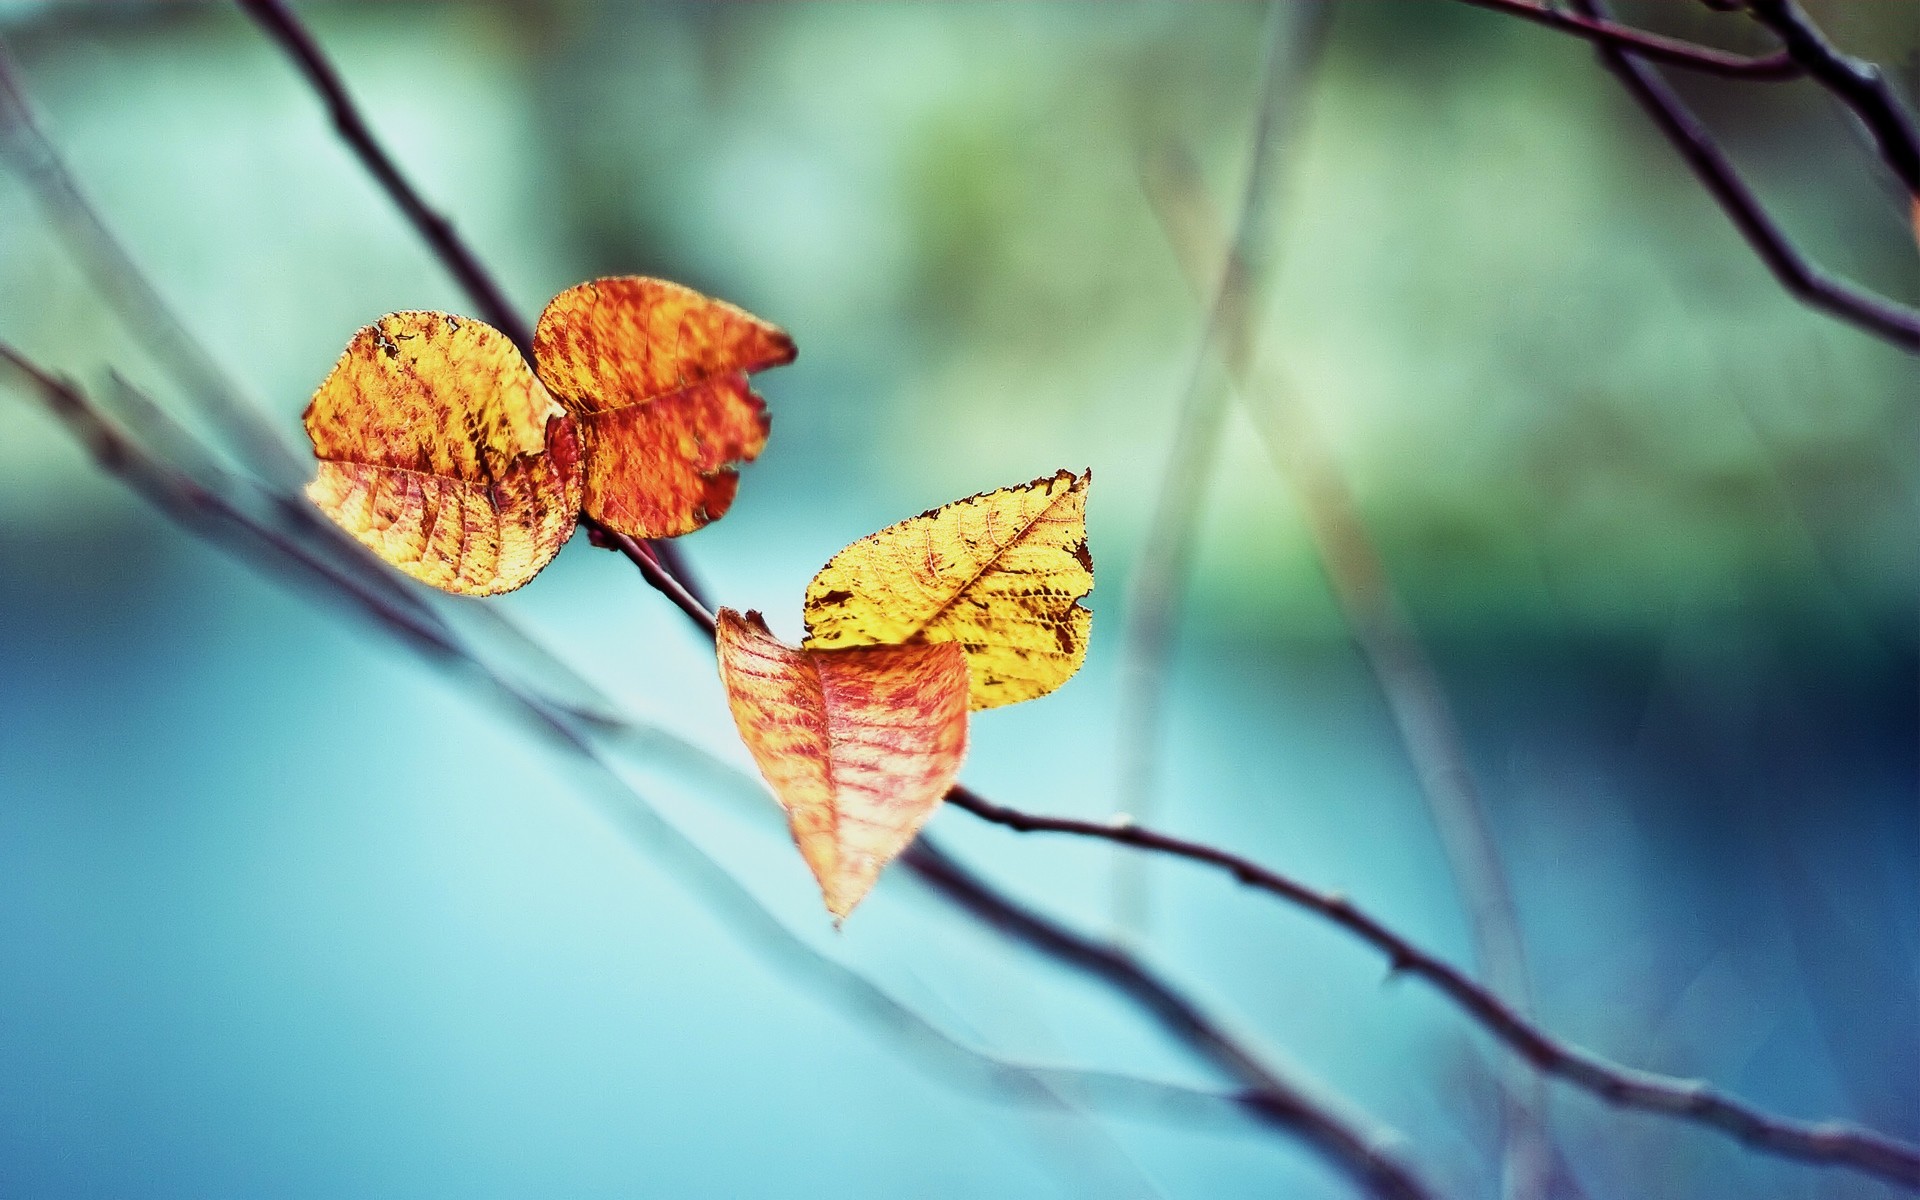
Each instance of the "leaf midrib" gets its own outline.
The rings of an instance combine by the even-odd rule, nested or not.
[[[907,637],[918,637],[935,621],[947,611],[999,562],[1009,550],[1024,540],[1038,523],[1049,514],[1065,499],[1072,494],[1078,481],[1076,477],[1069,480],[1065,489],[1032,515],[1012,538],[1005,543],[942,603],[910,630]]]

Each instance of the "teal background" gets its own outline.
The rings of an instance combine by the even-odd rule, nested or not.
[[[1519,901],[1543,1024],[1625,1062],[1711,1080],[1775,1109],[1920,1138],[1920,829],[1916,636],[1920,392],[1911,358],[1789,299],[1583,45],[1441,0],[1341,3],[1265,241],[1275,267],[1256,332],[1316,418],[1455,701]],[[0,1196],[1344,1196],[1349,1187],[1293,1144],[1241,1126],[1172,1128],[1074,1103],[1032,1110],[984,1098],[780,970],[611,818],[606,788],[457,678],[436,672],[316,598],[279,588],[169,525],[88,463],[59,429],[12,389],[0,401]],[[1265,40],[1266,10],[1247,5],[660,5],[302,4],[384,138],[526,310],[596,274],[658,273],[738,302],[794,332],[799,362],[762,378],[775,432],[726,519],[682,542],[715,596],[795,637],[805,582],[845,542],[943,501],[1066,468],[1093,468],[1094,645],[1085,672],[1049,699],[977,717],[966,779],[1006,804],[1103,818],[1120,794],[1117,701],[1125,602],[1202,322],[1140,187],[1141,159],[1172,142],[1191,149],[1222,208],[1241,190]],[[78,178],[168,299],[286,433],[353,331],[387,310],[472,307],[352,160],[277,50],[226,5],[0,3],[0,32]],[[1341,891],[1461,964],[1471,947],[1437,839],[1379,693],[1348,641],[1291,494],[1237,411],[1212,472],[1171,686],[1161,824]],[[1359,945],[1207,873],[1156,865],[1140,951],[1306,1075],[1405,1135],[1404,1154],[1448,1197],[1498,1194],[1497,1047]],[[1112,997],[984,934],[895,872],[837,935],[754,783],[645,742],[616,749],[619,766],[798,932],[970,1042],[1009,1056],[1218,1083]],[[1847,121],[1813,88],[1677,78],[1795,236],[1830,268],[1912,303],[1920,270],[1904,204]],[[700,640],[621,563],[578,540],[530,587],[495,602],[634,715],[747,770]],[[1747,1155],[1720,1138],[1552,1089],[1554,1139],[1585,1196],[1890,1197],[1872,1181]],[[180,398],[73,264],[27,190],[0,175],[0,338],[99,390],[115,368],[177,407]],[[1112,851],[1010,834],[948,811],[931,828],[1007,890],[1096,932],[1114,922]],[[1841,44],[1901,68],[1920,46],[1920,4],[1811,5]],[[1738,18],[1647,2],[1626,15],[1672,32],[1759,49]]]

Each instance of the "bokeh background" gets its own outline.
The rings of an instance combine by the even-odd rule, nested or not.
[[[1444,0],[1340,3],[1281,170],[1256,333],[1325,434],[1461,719],[1516,893],[1543,1023],[1626,1062],[1709,1079],[1776,1109],[1920,1137],[1919,388],[1912,358],[1792,303],[1582,44]],[[1071,1101],[1035,1110],[985,1098],[772,964],[611,817],[605,787],[458,677],[436,671],[317,597],[270,582],[167,523],[94,468],[23,393],[0,394],[0,1196],[1345,1196],[1350,1186],[1297,1146],[1244,1126],[1168,1127]],[[546,3],[302,5],[397,155],[528,311],[585,277],[663,274],[743,304],[795,333],[800,361],[762,379],[776,431],[727,518],[682,543],[716,596],[794,636],[810,572],[861,533],[971,492],[1090,465],[1095,637],[1085,672],[1047,700],[978,717],[966,779],[1026,808],[1103,817],[1117,805],[1124,607],[1203,323],[1142,188],[1142,163],[1182,147],[1226,208],[1243,186],[1270,17],[1259,5],[671,5]],[[355,329],[390,309],[472,309],[343,148],[279,52],[229,6],[3,2],[0,33],[72,170],[165,296],[293,440],[305,400]],[[1159,823],[1341,891],[1463,964],[1472,945],[1435,831],[1378,689],[1348,639],[1292,494],[1237,409],[1210,475],[1172,674]],[[1404,1135],[1406,1156],[1449,1197],[1498,1193],[1497,1047],[1359,945],[1210,874],[1156,865],[1138,949],[1302,1073]],[[623,769],[794,928],[970,1042],[1009,1056],[1218,1083],[1111,996],[983,932],[896,872],[837,935],[756,786],[644,740],[615,750]],[[1814,88],[1678,79],[1798,239],[1829,267],[1910,302],[1920,298],[1913,229],[1858,133]],[[619,561],[578,541],[530,588],[495,602],[634,716],[742,767],[707,649]],[[1553,1139],[1587,1197],[1892,1196],[1853,1175],[1780,1163],[1552,1088]],[[178,402],[12,174],[0,178],[0,338],[95,387],[114,369]],[[1101,847],[1025,838],[946,812],[931,827],[1005,889],[1094,932],[1115,924],[1115,857]],[[1814,6],[1839,42],[1900,69],[1920,46],[1920,3]],[[1742,20],[1671,3],[1626,13],[1665,30],[1759,49]]]

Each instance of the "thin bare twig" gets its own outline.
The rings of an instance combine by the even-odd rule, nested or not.
[[[1470,4],[1530,20],[1594,41],[1601,63],[1614,73],[1672,144],[1782,286],[1803,303],[1912,352],[1920,352],[1920,310],[1889,299],[1815,265],[1767,212],[1715,138],[1648,62],[1658,61],[1704,70],[1710,60],[1675,51],[1676,45],[1656,35],[1619,36],[1629,28],[1612,21],[1603,4],[1569,0],[1571,11],[1551,9],[1522,0],[1464,0]],[[1876,141],[1882,158],[1912,196],[1913,211],[1920,214],[1920,138],[1914,119],[1877,65],[1841,53],[1793,0],[1744,0],[1749,12],[1785,42],[1782,51],[1747,62],[1747,68],[1714,73],[1761,80],[1811,75],[1859,117]]]
[[[1463,0],[1468,4],[1513,16],[1604,45],[1630,48],[1643,57],[1714,75],[1747,80],[1774,81],[1795,78],[1802,72],[1802,66],[1785,49],[1758,56],[1741,55],[1649,32],[1608,20],[1595,19],[1522,0]]]
[[[1920,312],[1831,274],[1808,259],[1769,214],[1708,129],[1651,65],[1617,43],[1599,42],[1596,53],[1604,66],[1615,75],[1667,138],[1781,285],[1803,303],[1865,330],[1911,352],[1920,353]],[[1606,19],[1606,8],[1592,0],[1570,0],[1579,14],[1594,20]],[[1810,53],[1803,44],[1800,54]]]
[[[1910,200],[1920,198],[1920,133],[1913,116],[1879,66],[1840,51],[1795,0],[1748,0],[1748,8],[1754,18],[1781,38],[1790,59],[1855,113],[1875,139],[1882,159],[1902,183]]]
[[[1383,953],[1392,972],[1424,979],[1490,1034],[1542,1072],[1577,1086],[1610,1104],[1674,1117],[1719,1130],[1756,1149],[1810,1163],[1847,1166],[1920,1191],[1920,1148],[1841,1121],[1806,1122],[1772,1115],[1701,1082],[1629,1068],[1552,1035],[1460,970],[1424,950],[1339,894],[1319,891],[1236,854],[1134,825],[1042,816],[998,805],[963,787],[948,793],[947,802],[1014,831],[1056,833],[1101,840],[1216,867],[1246,886],[1272,894],[1339,927]]]
[[[1783,287],[1806,304],[1859,327],[1911,352],[1920,352],[1920,311],[1901,305],[1824,270],[1808,259],[1772,218],[1709,131],[1653,68],[1624,52],[1603,46],[1597,53],[1673,145]]]
[[[378,138],[348,92],[336,68],[314,38],[282,0],[236,0],[240,7],[290,56],[324,103],[336,130],[453,275],[479,310],[477,315],[508,336],[530,362],[533,356],[533,330],[446,217],[430,205],[412,184]]]
[[[621,800],[610,812],[641,843],[649,845],[745,939],[806,986],[874,1017],[910,1050],[938,1061],[948,1076],[1024,1102],[1057,1103],[1059,1091],[1115,1100],[1155,1114],[1198,1115],[1225,1108],[1298,1138],[1378,1200],[1427,1200],[1432,1194],[1383,1148],[1385,1138],[1262,1062],[1191,1002],[1136,963],[1020,908],[927,847],[929,883],[970,912],[998,914],[993,926],[1084,971],[1099,963],[1094,973],[1146,1005],[1173,1034],[1241,1083],[1241,1091],[1220,1095],[1126,1075],[1011,1062],[967,1046],[844,964],[819,953],[778,920],[726,870],[652,808],[604,759],[589,732],[576,727],[566,713],[492,672],[467,649],[394,624],[392,611],[353,595],[378,622],[439,662],[453,660],[474,667],[522,717],[584,761]],[[188,477],[154,457],[99,412],[79,390],[0,342],[0,363],[10,365],[101,465],[190,531],[255,563],[281,555],[328,586],[351,589],[351,579],[319,568],[299,547],[249,515],[220,489]]]

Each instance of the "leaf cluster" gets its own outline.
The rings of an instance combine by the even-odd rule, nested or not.
[[[733,306],[666,281],[627,276],[584,283],[554,298],[537,322],[531,365],[505,334],[478,320],[429,311],[392,313],[358,332],[309,405],[304,418],[320,467],[307,495],[350,535],[411,577],[451,592],[488,596],[524,585],[550,562],[582,519],[610,532],[648,540],[683,535],[725,515],[739,486],[736,467],[762,451],[770,429],[764,401],[748,386],[749,373],[792,361],[796,347],[782,330]],[[780,644],[758,613],[720,609],[714,627],[719,668],[738,732],[788,816],[795,841],[836,920],[852,911],[954,786],[965,753],[969,712],[1041,697],[1071,678],[1085,659],[1092,614],[1078,603],[1094,586],[1083,513],[1090,474],[1061,473],[973,496],[885,528],[841,550],[806,589],[804,645]]]

